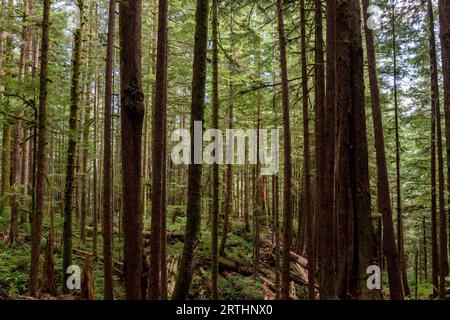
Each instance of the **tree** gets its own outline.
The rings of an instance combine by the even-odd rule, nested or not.
[[[40,62],[40,82],[39,105],[39,112],[38,125],[39,129],[38,142],[38,156],[36,178],[36,204],[32,222],[32,237],[31,260],[29,286],[29,291],[30,295],[36,295],[38,286],[38,277],[40,249],[42,221],[44,214],[44,205],[46,161],[47,156],[46,151],[47,135],[46,131],[47,123],[47,115],[46,111],[47,107],[48,58],[49,44],[49,28],[50,8],[51,4],[50,0],[45,0],[44,3],[42,25],[42,36]]]
[[[3,73],[3,58],[4,40],[4,34],[3,36],[5,29],[5,20],[7,19],[2,19],[2,21],[0,24],[0,75],[4,74]],[[2,0],[1,2],[1,6],[0,8],[2,16],[6,17],[6,0]]]
[[[432,174],[432,218],[432,263],[433,283],[435,289],[439,287],[438,278],[438,267],[439,255],[437,251],[437,236],[436,227],[437,223],[436,208],[436,153],[436,139],[439,139],[438,143],[439,161],[439,200],[440,212],[445,214],[443,189],[442,146],[441,121],[439,94],[439,87],[437,63],[436,44],[434,26],[434,17],[433,8],[431,0],[427,0],[428,19],[429,27],[429,44],[430,66],[431,93],[432,139],[431,143],[432,143],[431,149],[432,153],[431,157],[432,161],[431,166]],[[436,137],[436,130],[438,134]]]
[[[450,152],[450,2],[439,0],[440,35],[442,56],[442,65],[444,80],[444,99],[445,121],[446,126],[445,131],[447,147],[447,162],[448,190],[450,190],[450,162],[449,158]],[[440,276],[439,295],[441,299],[445,296],[444,290],[443,288],[445,284],[445,276],[448,275],[448,249],[446,248],[447,238],[447,227],[446,229],[447,222],[445,218],[445,211],[440,216],[440,265]]]
[[[2,163],[1,178],[0,201],[0,215],[2,215],[8,200],[7,193],[9,192],[10,184],[10,157],[11,131],[11,127],[8,121],[4,121],[2,131]],[[10,54],[12,42],[12,37],[7,37],[4,40],[4,32],[6,29],[6,23],[7,19],[2,19],[1,26],[0,42],[1,46],[0,47],[0,75],[3,76],[3,62],[8,63],[11,56]],[[1,6],[2,12],[2,16],[6,16],[8,13],[6,4],[6,0],[3,0]]]
[[[287,300],[289,297],[290,273],[290,255],[292,240],[292,180],[291,147],[290,119],[289,110],[289,87],[287,70],[286,51],[286,39],[284,23],[284,4],[283,0],[277,0],[277,9],[278,27],[280,62],[282,90],[283,119],[284,133],[284,187],[283,210],[284,214],[283,227],[283,245],[281,273],[281,298]]]
[[[156,93],[154,104],[153,122],[152,157],[152,221],[150,267],[149,288],[149,298],[153,300],[157,300],[159,295],[160,269],[160,258],[162,242],[161,234],[162,220],[162,211],[165,200],[163,197],[163,179],[165,175],[163,168],[165,160],[165,156],[163,152],[165,136],[166,132],[164,126],[167,98],[167,48],[168,2],[165,0],[159,0],[158,21],[158,34],[156,70],[156,81],[155,85]]]
[[[364,84],[363,61],[360,14],[359,2],[354,0],[337,3],[337,24],[339,28],[337,32],[337,132],[336,179],[337,239],[337,276],[338,294],[340,298],[347,299],[352,297],[366,299],[372,297],[365,282],[366,268],[373,263],[372,233],[368,167],[368,156],[364,99]]]
[[[187,219],[185,239],[177,279],[172,297],[173,300],[181,300],[186,299],[192,279],[192,266],[195,248],[199,235],[201,220],[201,187],[202,165],[194,163],[189,165],[188,174],[188,190]],[[208,25],[208,12],[209,0],[197,0],[196,14],[195,18],[196,24],[195,31],[194,54],[192,85],[191,124],[191,160],[193,160],[195,152],[194,147],[194,123],[200,120],[203,124],[206,75],[206,61],[207,47]]]
[[[114,47],[115,20],[116,0],[110,0],[109,7],[107,45],[105,79],[105,109],[104,121],[103,172],[103,217],[102,221],[103,225],[103,245],[104,267],[104,296],[105,300],[113,300],[113,295],[112,257],[112,219],[111,196],[112,172],[112,134],[111,130],[112,122],[112,89],[113,81]]]
[[[141,67],[141,0],[129,0],[120,4],[119,24],[120,28],[120,68],[121,82],[120,86],[121,96],[121,126],[122,142],[121,147],[122,169],[124,253],[124,271],[126,298],[133,300],[140,299],[142,295],[141,286],[141,280],[143,264],[142,211],[141,174],[142,132],[144,113],[144,95],[142,90]]]
[[[319,188],[318,201],[318,233],[322,235],[318,243],[319,273],[320,299],[327,300],[336,298],[335,277],[336,272],[335,259],[335,243],[336,239],[335,224],[335,208],[334,203],[335,184],[334,180],[335,172],[335,143],[336,131],[335,127],[336,101],[336,61],[337,57],[336,52],[337,48],[336,37],[336,0],[326,0],[326,32],[327,36],[326,65],[326,99],[323,114],[318,107],[319,150],[318,159],[319,166],[324,169],[318,171],[319,177],[323,171],[323,181],[318,183],[317,188]],[[321,82],[316,80],[316,88],[319,88]],[[316,11],[319,6],[316,3]]]
[[[216,301],[218,298],[218,290],[217,286],[218,276],[218,230],[219,208],[219,165],[215,162],[213,165],[213,204],[211,220],[211,256],[211,276],[212,296]],[[212,125],[214,129],[219,129],[219,90],[218,85],[219,79],[219,66],[218,43],[218,10],[219,0],[213,0],[212,5],[212,30],[213,52],[213,96]]]
[[[19,116],[13,121],[12,128],[11,139],[10,172],[11,175],[10,182],[11,193],[9,197],[10,211],[10,226],[8,238],[8,243],[12,244],[16,243],[18,239],[19,209],[19,200],[20,187],[21,165],[20,156],[22,140],[22,111],[18,111]],[[24,67],[24,55],[26,48],[26,44],[27,42],[26,37],[27,1],[23,2],[22,18],[23,26],[22,25],[21,40],[19,62],[19,69],[17,77],[20,84],[23,82],[25,68]],[[14,10],[14,4],[12,0],[10,3],[11,13],[13,14],[12,10]]]
[[[72,264],[73,232],[72,228],[73,198],[74,189],[75,159],[77,150],[78,112],[80,96],[79,91],[82,44],[83,31],[84,25],[84,2],[81,0],[77,0],[77,4],[79,12],[79,24],[74,32],[73,52],[72,61],[72,75],[70,93],[69,133],[68,140],[66,164],[66,173],[64,193],[64,218],[63,241],[63,283],[66,283],[68,276],[66,272],[67,268]],[[68,291],[67,285],[64,285],[64,292]]]
[[[230,222],[229,221],[231,216],[233,212],[233,203],[234,199],[233,194],[233,167],[231,163],[227,163],[226,167],[225,178],[226,185],[225,190],[226,197],[225,198],[225,205],[223,222],[223,226],[220,244],[219,249],[219,256],[225,256],[225,250]],[[229,61],[230,75],[233,76],[235,72],[234,62],[233,58],[235,37],[234,26],[234,6],[232,3],[231,6],[230,39],[231,44],[229,50],[230,52]],[[231,131],[233,129],[234,113],[234,87],[233,80],[230,80],[229,85],[229,99],[227,113],[228,123],[228,127]],[[226,147],[229,148],[230,144]]]
[[[372,29],[368,28],[365,23],[365,35],[368,65],[372,113],[374,130],[376,154],[377,172],[377,201],[378,211],[382,214],[383,228],[383,252],[387,259],[389,287],[391,299],[396,300],[403,300],[403,293],[399,260],[395,239],[394,226],[392,215],[391,199],[390,192],[386,158],[383,127],[377,70],[375,49]],[[363,0],[363,11],[364,21],[368,21],[369,17],[368,14],[369,0]],[[381,265],[381,260],[377,262]]]
[[[84,115],[82,123],[81,141],[80,146],[81,168],[81,187],[81,196],[80,211],[81,215],[80,220],[80,237],[83,243],[86,241],[86,227],[89,208],[88,197],[88,188],[89,178],[88,165],[90,154],[90,145],[89,140],[90,126],[92,122],[91,113],[92,109],[91,102],[91,86],[93,78],[94,62],[93,56],[94,44],[94,30],[95,26],[94,11],[94,3],[91,1],[89,9],[88,20],[89,28],[87,36],[86,68],[83,89],[86,93],[83,95],[82,106]]]
[[[303,192],[305,207],[305,213],[307,221],[307,241],[308,269],[308,287],[309,297],[310,301],[315,299],[315,259],[314,232],[315,226],[312,205],[311,179],[310,166],[309,121],[308,87],[307,60],[306,33],[305,0],[300,0],[301,38],[301,56],[302,92],[303,116],[303,167],[304,175]]]
[[[402,207],[401,188],[401,173],[400,150],[399,123],[398,87],[397,83],[398,81],[397,58],[397,40],[396,25],[395,2],[393,0],[391,21],[392,27],[393,62],[394,94],[394,104],[395,136],[396,153],[395,155],[396,163],[396,184],[397,226],[397,244],[402,276],[402,281],[404,293],[405,296],[410,296],[410,291],[407,278],[406,264],[404,248],[403,225]]]

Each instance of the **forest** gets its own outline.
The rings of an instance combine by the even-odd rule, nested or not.
[[[450,245],[450,0],[1,0],[0,41],[0,300],[450,300],[449,256]]]

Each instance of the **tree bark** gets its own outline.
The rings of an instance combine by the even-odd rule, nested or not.
[[[63,292],[69,292],[66,283],[68,276],[66,272],[67,268],[72,264],[72,223],[73,203],[75,164],[75,160],[77,149],[78,121],[77,117],[79,105],[79,90],[82,44],[82,39],[84,23],[84,5],[83,0],[77,0],[77,5],[79,9],[79,14],[80,24],[74,32],[74,41],[72,61],[72,75],[70,95],[69,135],[68,140],[66,167],[66,173],[64,193],[64,217],[63,240]]]
[[[149,298],[156,301],[159,297],[160,273],[161,268],[160,263],[160,258],[162,242],[161,234],[162,220],[162,213],[164,201],[163,196],[163,177],[165,176],[163,169],[165,158],[163,153],[165,134],[164,121],[166,112],[167,94],[167,46],[168,4],[168,0],[159,0],[158,21],[157,53],[156,70],[156,95],[154,105],[152,139],[152,206],[151,227],[152,233],[150,263],[149,290]]]
[[[442,64],[444,83],[443,87],[444,89],[444,100],[445,120],[446,126],[445,130],[446,140],[447,168],[448,186],[448,191],[450,191],[450,5],[449,1],[440,0],[439,3],[440,33],[442,57]],[[442,291],[445,284],[445,276],[448,275],[448,250],[450,250],[450,241],[448,244],[449,248],[445,248],[447,243],[447,222],[444,214],[440,215],[440,241],[445,243],[440,245],[440,286],[439,295],[441,299],[446,295]],[[450,202],[450,197],[448,201]],[[450,212],[450,207],[448,209]]]
[[[391,19],[392,29],[393,55],[393,60],[394,92],[395,134],[396,156],[396,186],[397,192],[396,196],[397,204],[397,240],[398,252],[402,277],[404,295],[409,297],[410,291],[407,276],[407,274],[404,248],[403,225],[402,207],[401,190],[401,178],[400,157],[399,122],[397,82],[398,75],[397,72],[397,48],[396,31],[395,0],[392,7],[392,15]]]
[[[220,182],[219,177],[219,164],[215,162],[213,165],[213,203],[211,221],[211,255],[212,253],[211,262],[211,279],[212,299],[217,300],[218,298],[218,289],[217,285],[218,277],[218,230],[219,208],[219,186]],[[213,59],[212,63],[213,71],[213,85],[212,83],[213,97],[212,124],[212,128],[217,129],[219,128],[219,90],[218,86],[219,78],[219,66],[218,43],[218,29],[219,25],[218,20],[218,10],[219,0],[213,0],[212,7],[212,30],[213,52]]]
[[[431,88],[431,108],[432,124],[431,137],[432,141],[431,150],[432,153],[431,158],[431,170],[435,170],[432,173],[432,213],[432,260],[434,292],[436,293],[436,288],[439,288],[438,275],[439,254],[437,251],[437,242],[436,223],[437,223],[436,202],[436,143],[438,147],[439,199],[440,216],[443,215],[445,223],[444,192],[443,170],[442,147],[441,118],[440,110],[439,91],[436,46],[434,27],[434,19],[433,8],[431,0],[427,0],[429,37],[430,72]],[[444,243],[444,249],[447,247]]]
[[[38,139],[36,182],[36,200],[35,211],[33,215],[31,235],[32,239],[31,254],[31,260],[29,286],[29,292],[32,296],[36,295],[38,287],[38,276],[40,251],[41,233],[42,223],[44,212],[45,178],[46,166],[46,145],[47,135],[46,131],[47,117],[46,111],[47,107],[47,91],[48,69],[49,32],[50,4],[50,0],[44,0],[42,27],[42,34],[40,62],[40,80],[39,107],[38,128],[39,132]],[[49,247],[52,247],[52,239],[50,239]]]
[[[113,267],[112,256],[112,222],[113,214],[111,205],[112,167],[112,97],[114,54],[114,45],[116,17],[116,0],[110,0],[109,4],[108,27],[106,59],[105,78],[105,99],[103,149],[103,214],[102,224],[103,232],[103,246],[104,268],[104,300],[113,300],[113,276],[112,272]]]
[[[311,205],[312,201],[311,183],[310,162],[309,123],[308,85],[307,62],[306,33],[305,0],[300,0],[301,49],[301,63],[302,85],[303,124],[303,166],[304,174],[303,189],[305,208],[305,213],[307,220],[307,254],[309,263],[308,264],[308,284],[309,300],[315,300],[315,260],[314,231],[315,227],[313,210]]]
[[[362,299],[370,298],[371,294],[366,286],[366,268],[373,263],[374,253],[372,243],[373,234],[372,229],[368,169],[368,156],[364,99],[364,83],[363,54],[361,33],[360,6],[357,0],[339,2],[337,8],[337,24],[340,28],[337,32],[337,121],[338,130],[336,192],[337,223],[338,292],[339,297],[343,299],[353,298]]]
[[[373,31],[365,25],[365,35],[368,65],[371,101],[376,153],[377,175],[377,201],[378,211],[382,214],[383,228],[383,237],[382,241],[383,245],[383,252],[387,259],[387,267],[390,295],[392,300],[402,300],[403,296],[402,281],[394,230],[393,214],[390,199],[391,199],[385,149],[382,115],[378,81],[377,77],[375,48],[373,35]],[[364,21],[368,21],[369,17],[367,12],[369,5],[369,0],[363,0],[363,13]],[[378,265],[381,265],[382,261],[378,261]]]
[[[179,271],[172,298],[174,300],[183,300],[187,298],[192,278],[192,266],[194,258],[194,253],[198,240],[201,222],[201,188],[202,164],[190,164],[188,171],[188,194],[186,234]],[[195,18],[196,24],[195,33],[192,90],[191,119],[191,161],[194,157],[194,121],[199,121],[203,122],[204,114],[204,100],[205,94],[206,72],[207,39],[208,37],[208,12],[209,0],[197,0],[196,14]]]
[[[233,170],[232,165],[227,163],[225,176],[226,188],[225,205],[222,234],[219,249],[219,256],[226,256],[225,249],[227,240],[229,225],[229,220],[233,210]],[[235,40],[234,33],[234,6],[235,5],[231,4],[231,8],[230,37],[231,41],[229,63],[230,73],[230,77],[233,77],[235,71],[232,59],[233,59],[234,45],[233,41]],[[234,108],[234,88],[233,79],[230,79],[229,86],[229,103],[227,113],[228,123],[228,127],[230,130],[233,129]]]
[[[320,299],[325,300],[336,299],[336,293],[335,279],[336,275],[336,221],[334,200],[335,188],[335,181],[334,183],[335,172],[336,106],[336,52],[337,48],[336,37],[336,0],[326,0],[326,32],[327,36],[326,51],[326,100],[322,116],[319,109],[318,121],[319,139],[320,146],[318,160],[322,169],[319,173],[323,171],[323,181],[316,186],[322,189],[318,196],[318,233],[322,235],[321,239],[318,244],[319,277]],[[317,81],[316,86],[321,85]]]
[[[283,197],[284,205],[283,210],[284,214],[283,227],[283,247],[281,273],[281,299],[285,300],[289,299],[290,275],[290,254],[292,242],[292,187],[291,140],[290,125],[289,102],[289,87],[287,70],[286,49],[286,39],[284,21],[284,0],[277,0],[278,34],[279,38],[280,62],[282,89],[283,118],[284,134],[284,199]]]
[[[144,97],[142,89],[141,68],[141,0],[129,0],[120,3],[120,16],[119,20],[120,30],[120,42],[121,48],[120,52],[121,98],[121,124],[122,142],[121,147],[122,165],[123,219],[124,243],[124,270],[126,298],[130,300],[141,300],[142,292],[141,287],[143,263],[142,215],[141,170],[142,138],[142,133],[144,113]]]
[[[88,193],[89,176],[88,169],[88,164],[90,155],[89,142],[89,137],[90,127],[92,120],[91,115],[92,111],[91,100],[91,88],[93,73],[92,58],[94,42],[94,3],[91,2],[89,9],[89,32],[87,42],[88,42],[86,58],[85,87],[85,94],[84,101],[82,105],[84,109],[84,117],[82,125],[82,141],[80,150],[81,158],[81,210],[80,233],[80,237],[83,243],[85,243],[86,237],[86,225],[89,208]]]

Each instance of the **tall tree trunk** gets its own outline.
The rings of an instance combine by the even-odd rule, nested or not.
[[[104,112],[103,161],[103,217],[102,221],[103,235],[104,276],[104,300],[113,300],[112,252],[113,211],[111,206],[112,168],[112,96],[114,56],[114,41],[116,18],[116,0],[110,0],[109,7],[108,25],[107,46],[106,58],[105,81],[105,108]]]
[[[218,277],[218,230],[219,208],[219,186],[220,182],[219,177],[219,164],[214,161],[213,168],[213,197],[212,201],[213,203],[211,221],[211,255],[212,253],[211,262],[211,275],[212,297],[214,300],[218,300],[218,289],[217,285]],[[218,86],[219,78],[219,67],[218,44],[218,29],[219,25],[218,20],[218,10],[219,0],[213,0],[212,7],[212,30],[213,52],[213,59],[212,63],[213,71],[212,97],[213,101],[212,103],[213,107],[212,114],[212,128],[217,129],[219,128],[219,90]],[[216,148],[221,147],[217,145]]]
[[[46,126],[47,118],[46,114],[47,102],[47,89],[48,67],[49,32],[50,0],[44,0],[42,27],[42,36],[40,62],[40,80],[39,111],[38,124],[39,130],[38,141],[36,183],[36,200],[35,211],[33,214],[31,235],[32,239],[30,275],[29,284],[29,291],[30,295],[36,295],[38,287],[38,276],[40,251],[41,233],[42,223],[44,212],[44,196],[46,161]]]
[[[449,1],[444,1],[440,0],[439,3],[440,33],[442,57],[442,65],[444,81],[444,100],[445,120],[446,126],[445,130],[447,151],[446,150],[447,158],[447,183],[448,191],[450,191],[450,5]],[[444,213],[440,215],[440,241],[445,243],[440,245],[440,287],[439,294],[441,299],[444,298],[445,293],[441,292],[445,283],[445,276],[448,275],[448,250],[450,250],[450,241],[448,244],[449,248],[445,248],[447,243],[447,222]],[[448,201],[450,202],[450,197]],[[450,207],[448,209],[450,212]]]
[[[99,178],[98,173],[99,164],[97,159],[98,149],[99,116],[100,96],[100,88],[99,90],[100,81],[99,70],[97,66],[95,67],[94,94],[94,130],[93,153],[95,155],[93,158],[93,210],[92,214],[93,218],[93,226],[92,249],[93,255],[96,259],[98,255],[98,222],[100,210],[99,203],[99,186],[98,182]],[[99,22],[98,7],[98,3],[95,6],[95,30],[98,30]],[[97,31],[94,39],[95,43],[97,43],[99,36]],[[98,49],[98,47],[96,44],[95,48]]]
[[[280,62],[282,89],[283,121],[284,131],[284,199],[283,197],[284,205],[283,210],[284,214],[283,227],[283,245],[281,274],[281,298],[285,300],[289,299],[290,271],[290,254],[292,242],[292,187],[291,140],[290,125],[289,102],[289,89],[287,69],[286,50],[286,39],[284,21],[284,0],[277,0],[278,34],[279,38]]]
[[[84,22],[84,4],[83,0],[77,0],[77,5],[79,9],[79,25],[74,32],[74,41],[72,61],[72,75],[70,95],[69,135],[68,140],[66,167],[66,173],[64,193],[64,217],[63,240],[63,283],[64,292],[69,292],[66,283],[68,276],[66,272],[67,268],[72,264],[72,223],[73,203],[75,164],[75,160],[77,149],[78,121],[77,117],[79,105],[79,87],[82,45],[82,41]]]
[[[261,218],[263,214],[264,207],[263,198],[263,186],[262,186],[264,177],[260,174],[260,154],[262,151],[260,150],[261,144],[259,132],[261,128],[261,97],[258,91],[256,99],[257,110],[256,131],[257,133],[256,150],[257,157],[256,158],[255,174],[254,178],[255,190],[254,199],[255,205],[253,217],[253,265],[254,267],[253,276],[256,280],[258,273],[260,254],[260,234]],[[260,67],[261,59],[259,42],[255,49],[256,55],[255,59],[256,65],[258,71],[257,78],[259,78],[261,73]]]
[[[335,207],[334,203],[335,185],[334,179],[335,173],[335,150],[336,128],[335,124],[336,116],[336,52],[337,48],[336,37],[336,0],[326,0],[326,15],[327,19],[326,28],[327,39],[326,62],[326,99],[323,114],[321,114],[319,109],[318,119],[319,143],[320,144],[318,161],[323,173],[322,177],[323,181],[319,183],[317,187],[321,189],[318,196],[318,233],[322,236],[318,244],[319,277],[320,295],[320,299],[324,300],[335,299],[336,295],[335,276],[336,278],[336,252],[335,248],[336,238]],[[316,2],[316,10],[320,9],[320,5]],[[321,85],[316,79],[316,86]],[[321,20],[320,17],[316,17],[316,21]]]
[[[161,221],[161,231],[160,238],[161,244],[160,261],[161,269],[160,267],[161,276],[160,299],[164,300],[168,300],[168,281],[167,258],[167,192],[167,149],[167,137],[166,133],[167,127],[167,112],[165,112],[163,121],[164,135],[162,154],[163,158],[162,175],[162,189],[161,196],[162,200]],[[166,75],[166,93],[167,91],[167,73]]]
[[[85,87],[85,95],[82,107],[84,110],[84,118],[82,124],[82,140],[80,154],[82,154],[81,159],[81,212],[80,235],[81,241],[85,244],[86,236],[86,225],[89,208],[88,193],[89,176],[88,169],[88,164],[90,155],[89,148],[89,136],[91,121],[92,123],[91,114],[92,109],[91,102],[91,88],[93,72],[93,68],[92,64],[93,60],[92,56],[94,47],[94,3],[92,1],[89,8],[89,33],[87,37],[88,46],[86,57],[86,69],[84,85]]]
[[[359,2],[354,0],[337,3],[337,23],[339,27],[337,34],[337,109],[338,129],[336,193],[338,244],[337,248],[338,266],[338,289],[339,295],[342,299],[351,298],[365,299],[370,298],[371,294],[366,286],[366,268],[373,263],[374,254],[372,243],[373,234],[372,229],[368,167],[368,154],[364,98],[364,77],[360,14]]]
[[[20,174],[21,196],[19,201],[23,203],[23,207],[19,209],[20,217],[19,224],[25,223],[27,219],[27,213],[24,207],[26,203],[26,197],[28,193],[29,155],[29,141],[27,137],[29,129],[25,126],[21,126],[20,130],[23,138],[21,142],[22,148],[22,152],[20,162],[21,171]],[[28,20],[30,15],[31,7],[31,1],[24,0],[23,3],[22,38],[22,46],[20,56],[20,67],[19,80],[23,80],[23,76],[29,72],[28,66],[31,49],[31,45],[30,28]],[[26,111],[21,111],[22,116],[26,116],[28,115]]]
[[[229,225],[229,220],[231,215],[233,211],[233,169],[231,163],[227,163],[226,168],[225,180],[226,182],[226,190],[225,205],[222,234],[219,249],[219,256],[225,256],[225,250],[228,233]],[[232,3],[230,9],[231,13],[230,32],[230,37],[231,41],[229,63],[230,72],[229,93],[229,103],[227,113],[228,122],[229,126],[228,127],[230,130],[233,129],[234,107],[234,86],[232,78],[234,74],[234,63],[233,59],[234,47],[234,6]],[[227,145],[227,150],[228,152],[229,145]]]
[[[198,164],[194,163],[189,165],[188,176],[188,193],[187,216],[186,232],[185,239],[179,271],[172,298],[174,300],[182,300],[187,298],[192,278],[192,266],[200,229],[201,221],[201,188],[202,164]],[[196,14],[195,18],[196,24],[195,33],[192,90],[191,119],[191,161],[194,161],[194,121],[203,122],[204,114],[204,104],[206,77],[206,61],[207,49],[208,27],[208,12],[209,0],[197,0]]]
[[[93,154],[95,155],[92,161],[93,163],[93,210],[92,214],[93,222],[92,250],[93,255],[96,259],[98,255],[98,227],[99,209],[100,211],[99,204],[98,173],[98,161],[97,157],[98,149],[98,140],[99,120],[98,116],[99,110],[99,99],[100,101],[99,93],[99,77],[98,70],[96,67],[95,76],[95,86],[94,90],[95,94],[94,101],[94,129]]]
[[[3,124],[2,135],[2,172],[1,176],[2,176],[1,186],[0,209],[0,214],[2,214],[7,204],[8,200],[8,195],[10,188],[10,157],[11,135],[11,124],[7,121]]]
[[[446,224],[444,202],[444,182],[442,145],[441,118],[439,96],[439,87],[437,63],[436,44],[434,26],[434,19],[433,6],[431,0],[427,0],[429,30],[429,44],[431,92],[431,106],[432,126],[432,142],[431,151],[434,153],[431,155],[432,161],[432,183],[432,247],[433,255],[432,259],[433,271],[433,284],[437,289],[440,284],[437,277],[438,273],[439,253],[437,252],[436,215],[436,176],[435,178],[436,162],[435,154],[436,142],[438,147],[438,160],[439,192],[439,210],[441,219],[444,221],[444,227]],[[446,250],[446,245],[444,241],[444,250]],[[440,283],[444,286],[444,281]]]
[[[2,20],[0,23],[0,76],[2,76],[3,72],[3,57],[4,41],[5,21],[7,19],[2,19]],[[6,11],[6,0],[2,0],[1,2],[1,6],[0,8],[2,17],[6,17],[7,12]]]
[[[1,189],[0,210],[2,214],[9,201],[9,196],[11,185],[11,155],[12,133],[12,126],[10,121],[6,120],[3,125],[2,134],[2,182]],[[12,64],[13,58],[13,37],[12,33],[6,35],[4,50],[4,60],[6,65]],[[12,4],[14,3],[10,0],[7,5],[5,1],[1,6],[4,6],[3,10],[9,18],[3,19],[1,20],[8,22],[13,16],[13,9]],[[7,112],[9,109],[9,97],[6,98],[5,107]],[[10,77],[10,73],[9,69],[5,69],[5,74],[1,77]],[[8,82],[6,82],[4,90],[6,91]]]
[[[428,256],[427,251],[428,253],[427,244],[427,239],[426,224],[426,220],[425,215],[422,220],[423,236],[423,240],[422,238],[423,244],[423,256],[424,274],[424,278],[426,283],[427,283],[429,278],[428,275]]]
[[[437,237],[437,208],[436,185],[436,118],[434,105],[432,103],[431,108],[431,144],[430,148],[431,152],[431,164],[430,162],[431,173],[431,224],[432,260],[432,282],[434,287],[433,291],[436,296],[439,284],[439,255]]]
[[[397,240],[398,252],[402,277],[404,296],[410,296],[410,291],[408,283],[404,247],[403,224],[402,208],[401,189],[400,152],[399,124],[398,88],[397,84],[398,80],[397,67],[397,52],[396,27],[395,4],[394,0],[392,8],[392,15],[391,19],[392,29],[393,55],[393,59],[394,91],[395,133],[396,157],[396,186],[397,192],[396,196],[397,204]]]
[[[373,34],[372,30],[365,25],[365,33],[370,89],[376,153],[377,175],[377,201],[378,211],[382,214],[383,228],[383,252],[387,259],[387,267],[390,295],[392,300],[403,300],[403,292],[399,259],[396,245],[394,229],[393,214],[390,199],[390,192],[386,158],[381,107],[376,67],[376,58]],[[364,21],[369,20],[368,10],[369,4],[369,0],[363,0],[363,13]],[[378,261],[380,267],[382,262]]]
[[[149,298],[155,300],[159,298],[160,272],[160,260],[161,236],[163,200],[162,196],[163,192],[163,168],[165,159],[163,151],[165,137],[164,118],[165,120],[167,97],[167,87],[166,83],[167,79],[167,46],[168,4],[167,0],[159,0],[158,21],[157,53],[156,70],[156,95],[154,105],[152,139],[152,205],[151,228],[151,248],[150,263],[149,292]]]
[[[126,298],[134,300],[140,299],[142,295],[141,286],[143,262],[142,214],[141,189],[141,165],[142,143],[142,132],[144,113],[144,97],[142,89],[141,68],[141,0],[130,0],[120,3],[120,39],[121,49],[120,53],[121,95],[121,124],[122,142],[121,146],[122,164],[123,219],[124,241],[124,271]]]
[[[310,168],[310,159],[309,126],[308,84],[307,63],[306,32],[305,1],[301,0],[300,3],[301,47],[301,64],[302,86],[303,123],[303,168],[304,172],[303,191],[305,207],[305,213],[307,220],[307,246],[308,268],[308,284],[309,300],[315,300],[315,261],[314,232],[315,226],[314,219],[314,215],[312,207],[311,177]]]
[[[24,112],[17,110],[19,118],[14,121],[12,126],[11,155],[10,165],[11,169],[11,193],[9,197],[9,202],[11,210],[11,215],[8,242],[10,244],[17,242],[19,217],[20,186],[21,168],[21,154],[20,156],[22,140],[22,120],[20,120]],[[19,62],[18,81],[22,83],[25,69],[25,54],[27,42],[26,35],[27,6],[26,1],[23,1],[21,40]],[[14,3],[10,3],[10,9],[12,13],[14,9]]]

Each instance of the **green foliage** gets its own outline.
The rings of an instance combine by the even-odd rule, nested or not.
[[[4,242],[0,241],[0,294],[5,294],[9,296],[13,296],[26,293],[28,284],[29,263],[30,264],[29,258],[31,250],[29,245],[15,245],[8,248]]]
[[[263,285],[260,281],[256,281],[249,277],[243,277],[232,274],[227,278],[219,277],[218,284],[218,288],[220,293],[224,299],[237,300],[253,300],[262,299]]]

